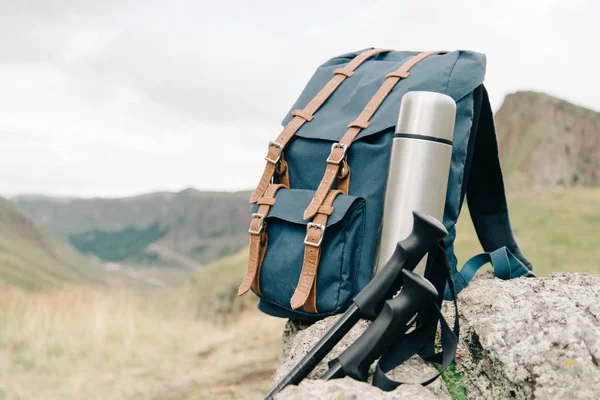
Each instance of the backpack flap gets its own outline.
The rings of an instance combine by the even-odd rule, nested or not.
[[[436,92],[446,94],[457,102],[483,83],[485,72],[485,56],[478,53],[459,50],[440,55],[434,55],[415,65],[410,71],[410,77],[401,81],[394,88],[369,122],[369,126],[361,131],[356,140],[360,139],[396,126],[400,103],[404,94],[415,90]],[[398,69],[400,65],[420,53],[419,52],[400,51],[377,54],[355,71],[353,76],[337,89],[335,93],[315,115],[315,123],[303,125],[295,135],[312,139],[324,139],[337,142],[348,128],[348,124],[355,120],[385,80],[387,75]],[[353,59],[360,51],[337,57],[319,67],[282,122],[285,127],[293,117],[293,110],[302,109],[323,87],[331,77],[336,69]]]
[[[362,251],[364,231],[364,199],[354,196],[336,195],[331,208],[331,215],[327,215],[321,227],[309,227],[310,221],[303,220],[302,213],[314,194],[314,191],[298,189],[280,189],[276,195],[276,200],[265,219],[265,227],[268,243],[259,274],[259,293],[261,308],[276,310],[271,312],[302,319],[312,320],[340,312],[353,296],[359,265],[358,260]],[[318,247],[320,255],[313,274],[309,277],[315,282],[310,282],[305,294],[311,296],[305,300],[305,305],[294,309],[291,302],[298,290],[302,277],[307,275],[305,269],[312,267],[304,260]],[[251,211],[256,212],[259,205],[251,205]],[[314,309],[310,309],[311,298],[315,301]],[[307,239],[307,231],[311,236],[312,242]],[[326,208],[323,213],[330,212]]]

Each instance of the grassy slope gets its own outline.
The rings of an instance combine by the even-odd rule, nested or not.
[[[53,238],[43,229],[38,226],[16,208],[13,203],[5,199],[0,198],[0,280],[10,284],[33,290],[43,288],[60,286],[68,282],[100,282],[102,278],[102,271],[100,267],[83,258],[73,250]]]
[[[211,263],[194,276],[182,289],[179,294],[183,299],[195,305],[196,315],[202,318],[217,319],[226,319],[237,314],[244,309],[253,308],[257,298],[250,292],[241,298],[237,297],[237,290],[246,269],[249,249],[245,248],[233,255]]]
[[[213,290],[217,287],[228,284],[238,278],[241,279],[243,276],[247,262],[248,253],[248,249],[246,248],[233,255],[223,258],[212,263],[207,266],[192,279],[188,287],[193,287],[200,288],[204,291],[208,291]]]
[[[600,235],[600,188],[592,189],[569,189],[546,194],[526,193],[508,193],[508,201],[512,224],[519,244],[527,258],[531,261],[538,276],[544,276],[552,272],[571,271],[594,273],[600,273],[600,253],[599,249]],[[456,245],[460,266],[471,256],[482,251],[468,215],[468,210],[465,206],[457,227],[458,231]]]

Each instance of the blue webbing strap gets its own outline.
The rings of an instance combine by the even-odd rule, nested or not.
[[[518,245],[512,229],[509,216],[501,165],[499,157],[497,136],[495,130],[494,121],[487,91],[482,87],[480,112],[476,131],[471,133],[469,148],[471,155],[469,165],[465,165],[465,173],[468,173],[466,188],[467,203],[476,233],[485,253],[475,256],[468,261],[461,271],[461,275],[467,283],[472,279],[476,271],[483,265],[491,261],[497,278],[509,279],[521,276],[530,275],[533,268],[530,262],[526,259]]]
[[[495,276],[504,280],[525,276],[533,276],[532,272],[527,266],[511,253],[507,247],[504,246],[492,252],[484,252],[473,257],[467,261],[458,273],[464,278],[467,283],[471,281],[479,269],[487,263],[491,263],[493,267]]]

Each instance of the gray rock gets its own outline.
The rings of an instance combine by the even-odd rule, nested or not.
[[[280,381],[336,321],[339,316],[332,316],[308,326],[292,321],[287,322],[282,341],[282,351],[280,357],[280,365],[274,376],[274,384]],[[436,369],[430,364],[417,357],[415,357],[386,374],[392,379],[404,382],[413,382],[417,383],[429,378],[437,373]],[[327,369],[327,362],[337,357],[365,331],[369,325],[368,321],[360,320],[344,337],[328,355],[313,371],[307,379],[318,379]],[[445,399],[450,399],[450,395],[440,378],[425,388],[418,387],[436,398]],[[403,385],[391,393],[395,393],[405,386],[416,386],[414,385]],[[368,384],[358,384],[369,387]],[[386,399],[395,397],[380,397]]]
[[[430,391],[419,385],[403,385],[391,392],[385,392],[367,384],[359,382],[347,377],[347,378],[328,381],[314,380],[305,380],[298,386],[290,386],[276,396],[276,400],[365,400],[434,400],[438,398]]]
[[[459,297],[461,333],[455,368],[445,374],[445,380],[456,398],[483,399],[502,399],[506,398],[527,399],[600,399],[600,276],[561,273],[545,278],[522,278],[509,281],[485,278],[475,280]],[[417,385],[403,385],[392,392],[386,393],[363,383],[347,379],[327,382],[305,380],[300,386],[287,388],[278,399],[297,399],[338,398],[351,399],[450,398],[446,384],[441,378],[425,388]],[[279,381],[320,338],[338,317],[331,317],[309,326],[289,321],[284,332],[279,367],[274,378],[274,383]],[[408,382],[419,382],[436,373],[435,368],[417,358],[413,358],[388,374],[392,379]],[[314,379],[325,373],[327,361],[336,357],[368,327],[368,322],[360,321],[343,339],[308,378]],[[444,314],[451,325],[454,317],[452,304],[444,304]]]
[[[461,333],[461,344],[457,357],[457,369],[463,373],[465,384],[469,398],[564,399],[599,399],[600,393],[600,276],[559,273],[549,277],[532,279],[524,278],[507,281],[485,279],[474,282],[460,295]]]

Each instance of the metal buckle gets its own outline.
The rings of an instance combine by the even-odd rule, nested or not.
[[[349,145],[339,143],[333,143],[331,149],[330,155],[328,157],[326,161],[329,164],[339,165],[346,157],[346,153]],[[333,151],[336,148],[342,148],[343,152],[341,158],[338,160],[333,160],[331,159]]]
[[[251,216],[252,217],[250,227],[248,231],[250,234],[255,235],[259,235],[262,231],[265,225],[264,220],[265,216],[262,214],[256,213],[252,213]],[[255,231],[252,230],[252,222],[255,218],[259,218],[260,220],[260,227]]]
[[[270,163],[272,164],[276,164],[280,161],[284,146],[285,145],[283,145],[277,142],[271,141],[269,142],[268,151],[273,146],[278,148],[280,150],[278,155],[276,159],[274,160],[273,160],[269,158],[269,154],[267,152],[267,156],[265,156],[265,160]]]
[[[320,247],[324,237],[325,229],[325,225],[313,223],[311,222],[307,224],[306,232],[307,230],[306,236],[304,242],[305,245],[313,247]],[[309,231],[312,228],[317,228],[321,230],[321,236],[319,240],[316,244],[308,241],[308,237]]]

